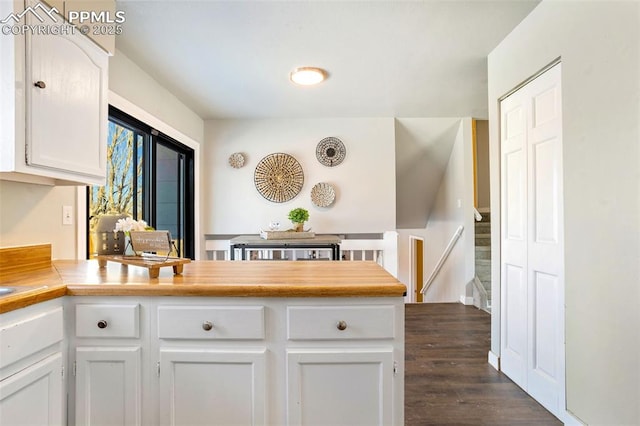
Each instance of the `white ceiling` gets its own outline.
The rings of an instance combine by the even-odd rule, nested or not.
[[[117,47],[203,118],[394,117],[487,117],[487,55],[537,4],[539,0],[395,1],[162,1],[118,0],[117,9],[125,11],[126,19],[122,34],[117,37]],[[331,74],[327,81],[316,87],[297,87],[288,80],[289,71],[299,66],[320,66]]]

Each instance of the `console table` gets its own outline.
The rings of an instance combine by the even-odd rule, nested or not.
[[[241,235],[230,240],[230,259],[235,261],[235,249],[241,249],[241,259],[246,261],[246,249],[310,249],[331,249],[332,256],[332,260],[340,260],[340,244],[341,240],[338,236],[330,235],[322,235],[311,238],[297,239],[288,239],[276,240],[264,239],[259,236],[253,235]]]

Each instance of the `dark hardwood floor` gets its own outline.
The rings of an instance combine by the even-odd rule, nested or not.
[[[507,377],[488,364],[487,357],[490,346],[490,314],[471,306],[453,303],[449,304],[406,304],[405,342],[405,422],[405,426],[442,425],[563,425],[560,421],[547,411]]]

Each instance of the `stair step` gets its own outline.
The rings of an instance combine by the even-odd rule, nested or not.
[[[490,282],[491,280],[491,260],[476,260],[475,267],[475,275],[479,278],[481,282],[487,281]]]
[[[476,246],[475,249],[475,256],[476,260],[490,260],[491,258],[491,247],[487,245],[485,246]]]
[[[486,300],[481,301],[486,305],[481,308],[488,312],[491,312],[491,302],[492,298],[491,289],[491,217],[490,213],[481,213],[483,219],[479,222],[475,222],[475,265],[476,275],[486,293]]]
[[[491,242],[490,234],[476,234],[475,237],[475,245],[478,246],[490,246]]]
[[[475,222],[475,227],[476,233],[490,233],[491,225],[491,223],[487,222]]]

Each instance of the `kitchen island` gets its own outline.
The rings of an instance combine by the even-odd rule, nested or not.
[[[46,291],[37,289],[41,301],[18,306],[18,295],[12,296],[15,309],[0,316],[0,330],[9,329],[18,322],[49,315],[53,322],[63,320],[61,341],[47,347],[60,355],[59,362],[68,369],[62,384],[69,393],[68,424],[112,423],[117,424],[324,424],[403,425],[404,349],[404,286],[374,262],[307,262],[275,261],[253,262],[198,261],[185,265],[182,275],[173,275],[170,269],[149,280],[146,269],[112,264],[101,270],[95,261],[53,261],[49,273],[59,281],[47,284],[42,269],[31,281],[22,276],[22,284],[34,287],[45,284],[62,295],[44,302]],[[0,380],[20,362],[4,366],[0,360]],[[39,353],[51,363],[53,354],[39,348]],[[0,416],[13,411],[1,405]]]

